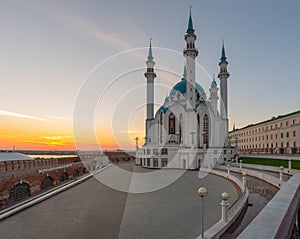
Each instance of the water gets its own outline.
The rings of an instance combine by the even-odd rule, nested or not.
[[[54,155],[48,154],[50,155],[27,155],[29,156],[36,159],[39,158],[49,159],[50,158],[65,158],[72,157],[76,157],[79,155],[73,155],[75,154],[71,155]]]

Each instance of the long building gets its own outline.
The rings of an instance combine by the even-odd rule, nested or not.
[[[229,132],[229,138],[230,144],[238,150],[239,154],[250,154],[254,153],[261,154],[300,154],[300,110],[293,112],[288,114],[282,115],[254,124],[249,125],[240,129],[233,129],[233,131]]]

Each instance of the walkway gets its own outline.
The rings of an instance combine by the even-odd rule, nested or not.
[[[223,191],[227,191],[232,195],[230,199],[232,203],[237,197],[236,189],[233,185],[223,178],[212,175],[209,175],[202,179],[198,179],[198,171],[187,171],[174,183],[167,187],[157,191],[143,194],[130,194],[114,190],[103,185],[94,178],[88,180],[70,189],[0,222],[1,239],[16,238],[46,238],[70,238],[74,239],[91,238],[103,238],[107,239],[120,238],[181,238],[194,238],[200,234],[201,217],[201,201],[196,192],[199,186],[206,186],[209,192],[205,202],[205,228],[207,229],[220,219],[221,214],[220,201],[220,195]],[[141,173],[146,173],[150,170],[133,166],[133,164],[123,164],[119,166],[129,171],[134,170]]]

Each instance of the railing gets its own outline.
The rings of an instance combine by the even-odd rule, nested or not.
[[[283,186],[273,198],[264,208],[260,213],[247,227],[238,237],[238,239],[253,238],[265,239],[276,238],[276,239],[283,238],[287,239],[292,238],[299,238],[300,224],[299,226],[300,208],[300,174],[296,174]]]
[[[228,228],[232,225],[241,213],[246,205],[248,201],[249,193],[248,189],[244,187],[241,181],[237,178],[233,176],[221,171],[204,168],[201,168],[201,171],[210,173],[227,178],[237,184],[240,189],[242,193],[241,197],[231,205],[228,211],[228,220],[229,221],[225,222],[221,219],[215,224],[207,230],[206,230],[204,234],[204,238],[211,239],[219,238],[221,235],[225,233]],[[196,238],[198,239],[203,238],[200,236]]]

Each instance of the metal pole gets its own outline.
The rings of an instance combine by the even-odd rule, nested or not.
[[[203,221],[204,215],[204,202],[203,198],[205,197],[202,197],[202,229],[201,227],[202,231],[201,233],[202,237],[203,239],[204,237],[204,219]]]

